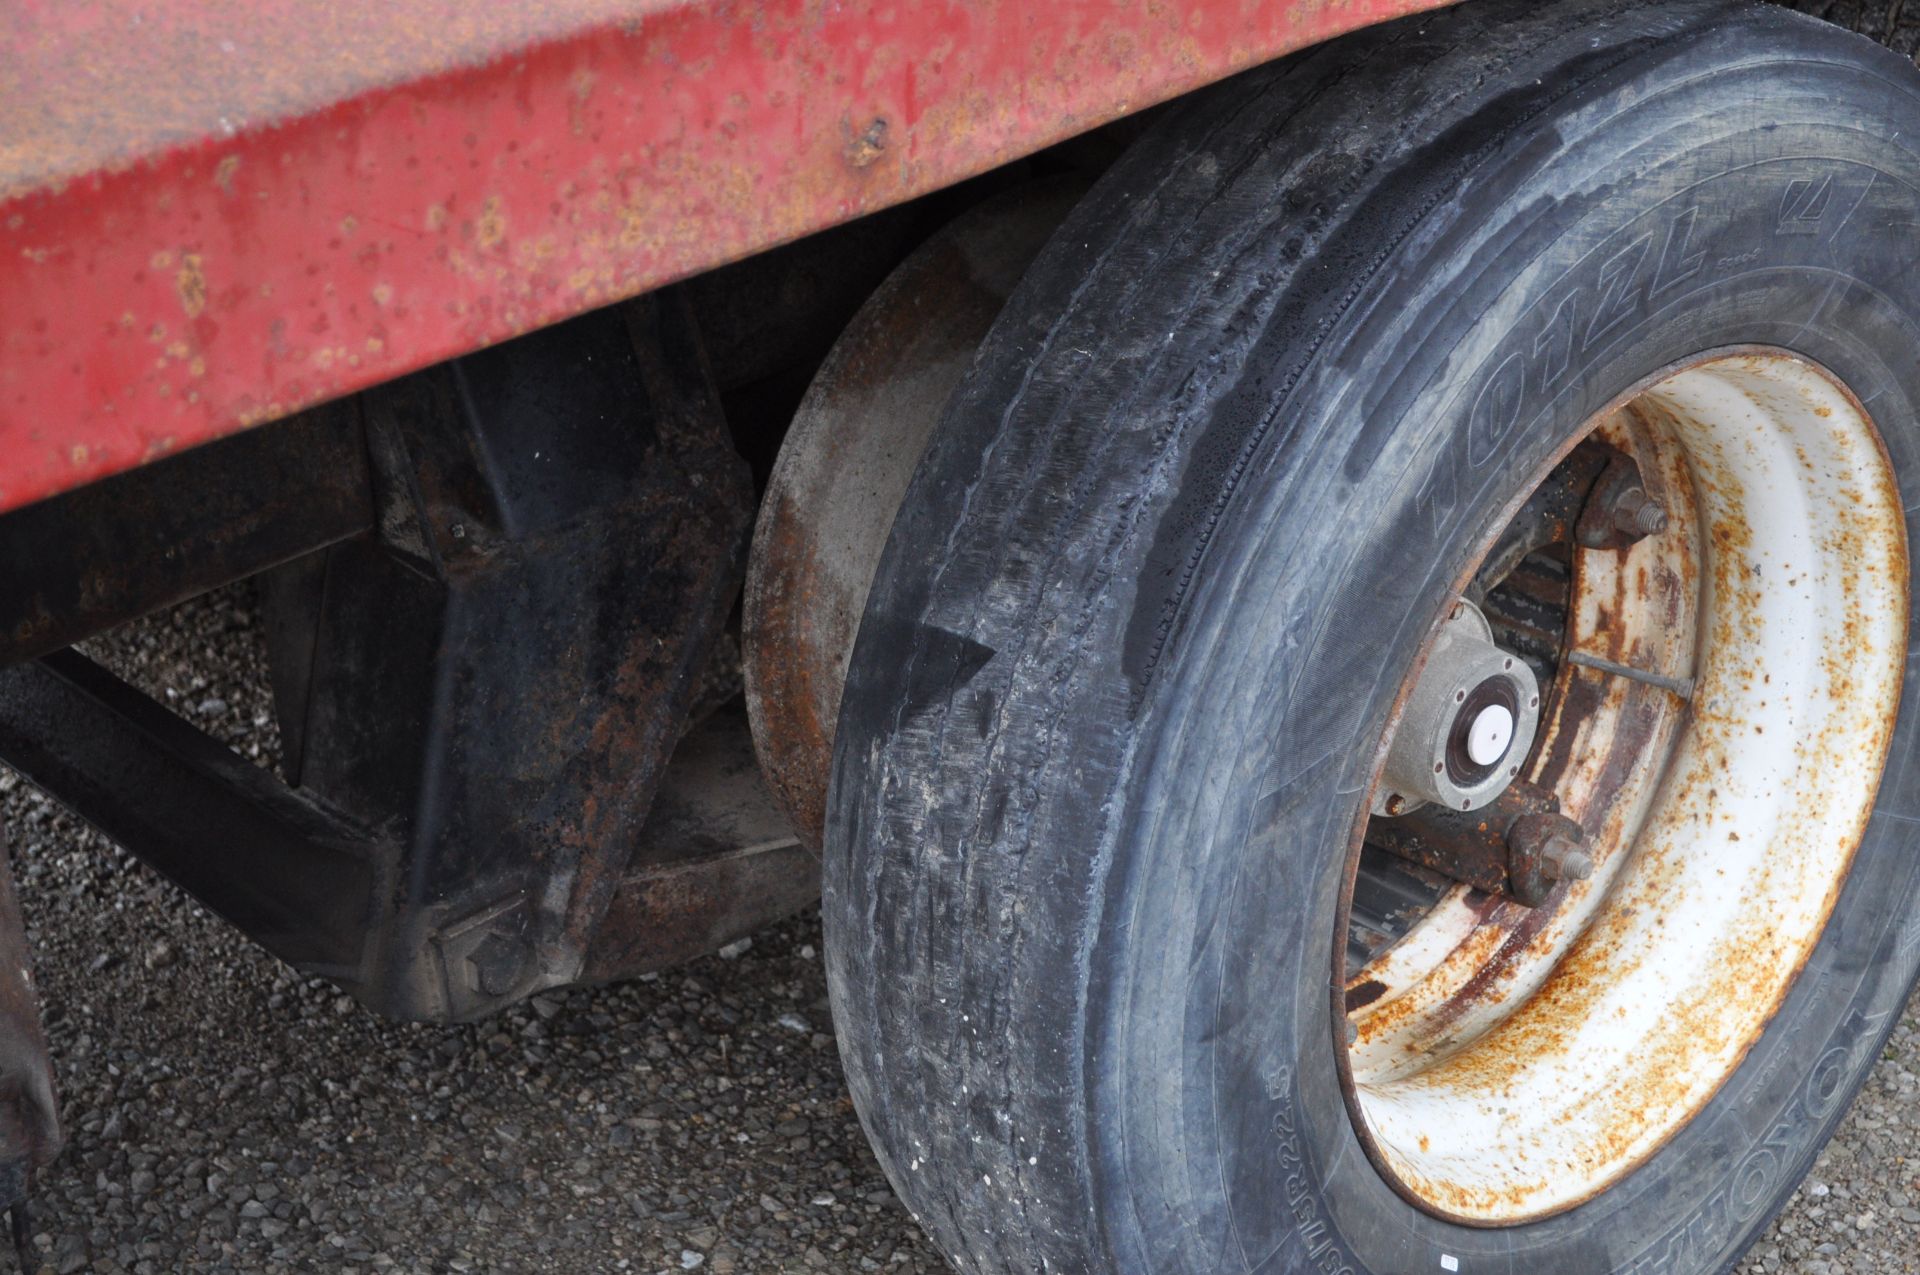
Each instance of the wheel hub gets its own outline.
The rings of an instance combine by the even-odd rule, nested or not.
[[[1464,600],[1457,603],[1435,636],[1424,670],[1410,693],[1393,738],[1374,809],[1377,814],[1400,815],[1430,802],[1452,810],[1472,811],[1492,803],[1517,776],[1536,734],[1540,702],[1538,682],[1525,661],[1495,643],[1491,627],[1479,608]]]

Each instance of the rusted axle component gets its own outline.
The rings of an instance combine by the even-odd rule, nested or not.
[[[1550,544],[1567,543],[1595,550],[1621,550],[1664,528],[1668,518],[1663,508],[1648,496],[1635,460],[1594,435],[1581,442],[1532,493],[1488,555],[1469,594],[1475,602],[1508,577],[1527,555]]]
[[[1530,907],[1544,903],[1561,880],[1584,879],[1593,871],[1580,824],[1560,813],[1558,799],[1549,791],[1515,777],[1489,803],[1468,811],[1426,792],[1429,803],[1396,818],[1405,799],[1396,792],[1379,807],[1366,835],[1369,842],[1388,853],[1488,892],[1504,895]],[[1590,551],[1620,551],[1665,528],[1668,514],[1648,493],[1634,459],[1595,436],[1580,443],[1534,491],[1489,554],[1469,593],[1469,610],[1515,571],[1527,556],[1552,544],[1575,545]],[[1438,639],[1399,731],[1405,732],[1422,705],[1422,691],[1437,689],[1437,721],[1462,720],[1472,692],[1436,675],[1445,673],[1450,649]],[[1503,758],[1495,783],[1517,771],[1527,743],[1518,741],[1511,771]],[[1541,635],[1556,660],[1568,659],[1563,637]],[[1423,753],[1417,759],[1423,769],[1429,760]],[[1601,661],[1607,671],[1626,671]]]
[[[1584,833],[1577,822],[1560,813],[1558,801],[1551,792],[1520,779],[1509,785],[1492,803],[1473,812],[1457,812],[1430,805],[1398,819],[1374,819],[1368,830],[1368,842],[1394,855],[1490,893],[1502,894],[1530,907],[1545,903],[1559,881],[1585,879],[1593,871]]]

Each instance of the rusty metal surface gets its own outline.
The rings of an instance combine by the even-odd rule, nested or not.
[[[1528,507],[1553,511],[1529,534],[1536,544],[1568,544],[1594,482],[1617,455],[1637,455],[1648,465],[1647,480],[1687,517],[1662,543],[1641,550],[1576,552],[1571,592],[1560,596],[1523,563],[1509,576],[1529,592],[1539,590],[1558,620],[1551,636],[1553,678],[1525,778],[1556,795],[1563,813],[1581,823],[1597,866],[1596,879],[1564,887],[1546,906],[1531,909],[1499,896],[1475,897],[1456,890],[1408,945],[1351,980],[1347,995],[1360,1002],[1355,1074],[1396,1075],[1418,1069],[1427,1059],[1474,1040],[1538,988],[1554,962],[1571,945],[1631,850],[1632,835],[1653,793],[1682,717],[1684,702],[1648,684],[1606,676],[1566,658],[1573,650],[1645,667],[1690,670],[1696,643],[1703,548],[1692,529],[1696,518],[1684,453],[1667,445],[1633,412],[1603,412],[1594,430],[1542,483],[1561,492]]]
[[[1429,806],[1399,818],[1377,820],[1369,829],[1368,842],[1394,855],[1488,893],[1506,896],[1530,908],[1546,904],[1557,881],[1543,871],[1539,848],[1554,833],[1579,839],[1579,826],[1559,814],[1559,803],[1552,793],[1522,779],[1507,786],[1490,804],[1468,813]]]
[[[743,663],[756,749],[776,796],[805,843],[821,845],[832,745],[846,669],[875,567],[916,464],[949,395],[1026,267],[1085,188],[1077,179],[1060,178],[1013,190],[970,211],[937,233],[894,271],[849,324],[817,374],[784,440],[759,510],[743,602]]]
[[[819,893],[819,862],[797,842],[750,849],[631,872],[621,882],[578,981],[591,983],[615,981],[663,969],[715,950],[815,901]]]
[[[745,706],[737,691],[688,730],[671,755],[628,862],[636,870],[752,850],[776,850],[799,843],[768,787],[754,754]]]
[[[326,976],[372,1001],[380,996],[381,932],[376,920],[381,900],[393,893],[398,849],[377,831],[341,820],[83,658],[67,651],[42,662],[0,672],[0,756],[301,971]],[[758,776],[742,704],[735,697],[682,738],[660,781],[660,792],[627,853],[629,862],[573,981],[611,981],[661,969],[715,949],[810,904],[818,896],[819,862],[800,847]],[[491,1004],[506,1003],[540,973],[527,945],[510,942],[497,925],[510,909],[440,937],[458,956],[453,974],[471,981]],[[13,1029],[21,994],[0,980],[0,1209],[6,1208],[6,1151],[15,1111],[6,1106],[9,1081],[33,1055],[33,1035]],[[6,947],[4,890],[0,894],[0,974],[27,968]]]
[[[0,505],[0,512],[921,194],[1291,50],[1443,0],[1220,0],[1185,6],[1118,6],[1095,0],[1029,5],[997,0],[902,6],[883,0],[671,4],[641,0],[561,0],[482,6],[435,0],[298,5],[285,0],[102,0],[88,5],[16,4],[0,17],[7,56],[0,83]]]
[[[582,980],[599,983],[650,972],[716,949],[816,900],[819,888],[819,861],[800,845],[758,773],[743,704],[736,697],[687,734],[672,757],[630,859],[630,867],[594,935]]]
[[[714,654],[745,566],[751,482],[725,431],[683,299],[671,288],[423,373],[362,396],[371,497],[357,519],[378,528],[280,568],[266,600],[278,639],[295,638],[271,660],[291,750],[290,783],[244,761],[182,719],[69,650],[0,671],[0,756],[300,970],[332,978],[370,1007],[394,1017],[447,1021],[476,1018],[543,988],[574,983],[636,854],[641,868],[733,847],[731,826],[709,828],[709,842],[641,835],[708,672],[726,673]],[[725,798],[738,798],[747,747],[744,714],[733,712],[734,759],[705,769]],[[646,914],[652,951],[694,956],[661,936],[695,934],[687,917]],[[817,873],[805,862],[787,874],[799,903],[812,896]],[[764,796],[762,821],[788,838]],[[687,814],[684,794],[661,815]]]
[[[469,1019],[578,976],[601,918],[619,889],[661,776],[687,724],[743,573],[752,494],[746,467],[730,445],[683,296],[668,289],[382,387],[364,396],[380,535],[332,548],[319,578],[288,579],[269,604],[299,618],[274,630],[312,638],[273,662],[277,675],[294,674],[281,700],[301,707],[282,727],[297,742],[299,787],[399,845],[396,887],[381,921],[385,980],[366,990],[367,1003],[404,1018]]]

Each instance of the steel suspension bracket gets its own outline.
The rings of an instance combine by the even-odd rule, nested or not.
[[[359,445],[357,502],[350,482],[311,531],[316,550],[287,562],[288,544],[261,542],[207,570],[284,562],[262,578],[270,666],[283,737],[282,778],[256,766],[71,649],[0,669],[0,758],[302,972],[328,978],[386,1016],[435,1021],[473,1020],[544,988],[629,976],[701,953],[802,906],[817,894],[817,863],[780,828],[740,813],[753,805],[745,713],[721,709],[694,727],[693,709],[724,660],[726,619],[743,575],[752,481],[726,430],[690,315],[671,288],[401,379],[338,406],[327,429],[264,425],[318,467]],[[671,763],[693,769],[656,802]]]
[[[291,779],[334,809],[397,834],[403,846],[380,936],[392,953],[365,994],[401,1016],[466,1018],[537,988],[574,981],[617,887],[665,764],[679,737],[743,571],[751,482],[725,431],[691,324],[671,293],[568,323],[369,392],[364,401],[380,536],[345,543],[269,577],[270,651]]]

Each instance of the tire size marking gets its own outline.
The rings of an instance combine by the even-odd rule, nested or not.
[[[1326,1275],[1360,1275],[1344,1260],[1343,1249],[1320,1202],[1319,1187],[1307,1175],[1306,1163],[1293,1117],[1294,1086],[1292,1068],[1283,1066],[1274,1074],[1272,1092],[1279,1094],[1273,1128],[1282,1167],[1286,1172],[1283,1189],[1295,1236],[1300,1240],[1311,1269]],[[1287,1270],[1306,1269],[1288,1265]]]

